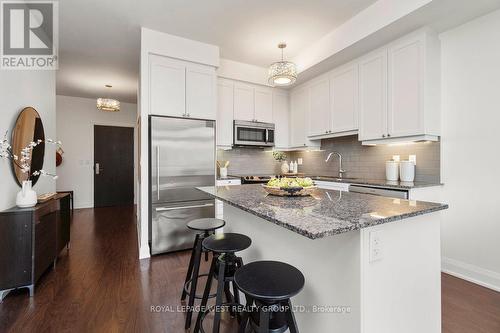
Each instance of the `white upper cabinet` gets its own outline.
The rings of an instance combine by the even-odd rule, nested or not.
[[[186,92],[185,89],[186,85],[185,66],[184,62],[178,61],[167,57],[151,55],[149,57],[149,74],[150,108],[149,113],[156,115],[166,115],[182,117],[185,113]]]
[[[255,112],[254,117],[256,121],[260,122],[273,123],[273,96],[271,88],[261,87],[256,87],[254,91],[255,97]]]
[[[359,119],[360,123],[359,140],[369,140],[385,138],[387,134],[387,49],[375,52],[361,59],[359,66]]]
[[[272,98],[272,88],[267,88],[267,87],[241,83],[235,83],[234,92],[234,119],[238,120],[253,121],[272,123],[273,121],[273,114],[272,109],[273,105]]]
[[[149,114],[179,117],[187,117],[203,119],[215,119],[216,113],[216,75],[215,68],[211,66],[195,64],[162,56],[149,55],[149,90],[150,96],[149,100],[150,104],[149,109]]]
[[[216,119],[216,84],[217,80],[215,70],[215,68],[207,66],[191,64],[188,64],[186,68],[186,112],[188,117],[203,119]]]
[[[217,116],[216,120],[217,138],[217,146],[231,147],[233,143],[233,115],[234,95],[233,91],[234,85],[232,81],[223,79],[218,79],[218,83],[217,92],[218,96],[217,101]]]
[[[255,109],[255,92],[253,86],[240,83],[235,83],[234,88],[234,119],[239,120],[254,121]]]
[[[364,141],[385,139],[394,140],[400,138],[407,140],[436,140],[440,133],[440,43],[436,34],[429,31],[418,31],[392,43],[382,50],[362,60],[360,64],[360,140]]]
[[[331,120],[330,131],[333,133],[340,133],[358,130],[358,106],[359,102],[358,87],[358,64],[349,64],[338,69],[332,72],[330,76],[330,99],[331,109],[330,116]]]
[[[291,147],[299,147],[306,146],[306,123],[307,115],[309,115],[309,109],[310,105],[309,96],[309,89],[305,88],[300,88],[291,92],[291,103],[290,126],[291,133],[290,142]]]
[[[388,135],[395,136],[408,136],[421,134],[424,130],[423,123],[424,118],[423,109],[423,86],[424,46],[422,41],[418,39],[401,42],[389,48],[388,53],[389,93],[388,108]]]
[[[275,147],[279,149],[280,148],[288,148],[290,145],[290,138],[289,136],[290,120],[289,97],[287,92],[281,91],[275,91],[273,94],[273,117],[275,125]]]
[[[310,100],[310,111],[306,114],[311,116],[308,117],[308,136],[324,135],[330,133],[330,83],[327,76],[315,81],[309,85]]]

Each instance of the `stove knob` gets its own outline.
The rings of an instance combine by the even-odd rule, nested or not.
[[[253,176],[249,176],[251,177],[249,178],[253,180],[255,178]]]

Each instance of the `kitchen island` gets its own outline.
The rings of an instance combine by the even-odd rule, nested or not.
[[[239,232],[252,238],[252,246],[239,254],[246,263],[257,260],[276,260],[290,263],[302,271],[306,279],[305,289],[292,300],[296,308],[296,317],[301,332],[326,332],[361,333],[441,332],[440,281],[440,211],[446,209],[447,205],[374,196],[370,195],[317,189],[311,197],[279,197],[268,195],[260,185],[198,188],[224,202],[225,232]]]

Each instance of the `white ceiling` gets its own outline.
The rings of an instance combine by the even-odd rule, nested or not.
[[[280,53],[276,46],[281,41],[286,41],[288,45],[284,56],[291,58],[304,48],[320,38],[374,2],[375,0],[171,0],[151,0],[147,1],[129,0],[65,0],[59,2],[59,34],[60,44],[59,57],[60,61],[57,76],[57,94],[93,98],[106,96],[116,98],[123,102],[135,103],[138,83],[141,26],[195,40],[218,45],[221,50],[221,57],[250,64],[266,66],[280,57]],[[105,90],[104,84],[113,84],[111,92]]]

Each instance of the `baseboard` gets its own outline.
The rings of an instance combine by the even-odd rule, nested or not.
[[[75,207],[73,208],[78,209],[80,209],[93,208],[95,204],[86,202],[81,203],[75,202]]]
[[[442,272],[446,273],[465,280],[482,286],[496,291],[500,292],[500,273],[499,273],[453,259],[442,257]]]
[[[150,258],[150,250],[148,245],[141,245],[139,251],[139,259],[145,259]]]

